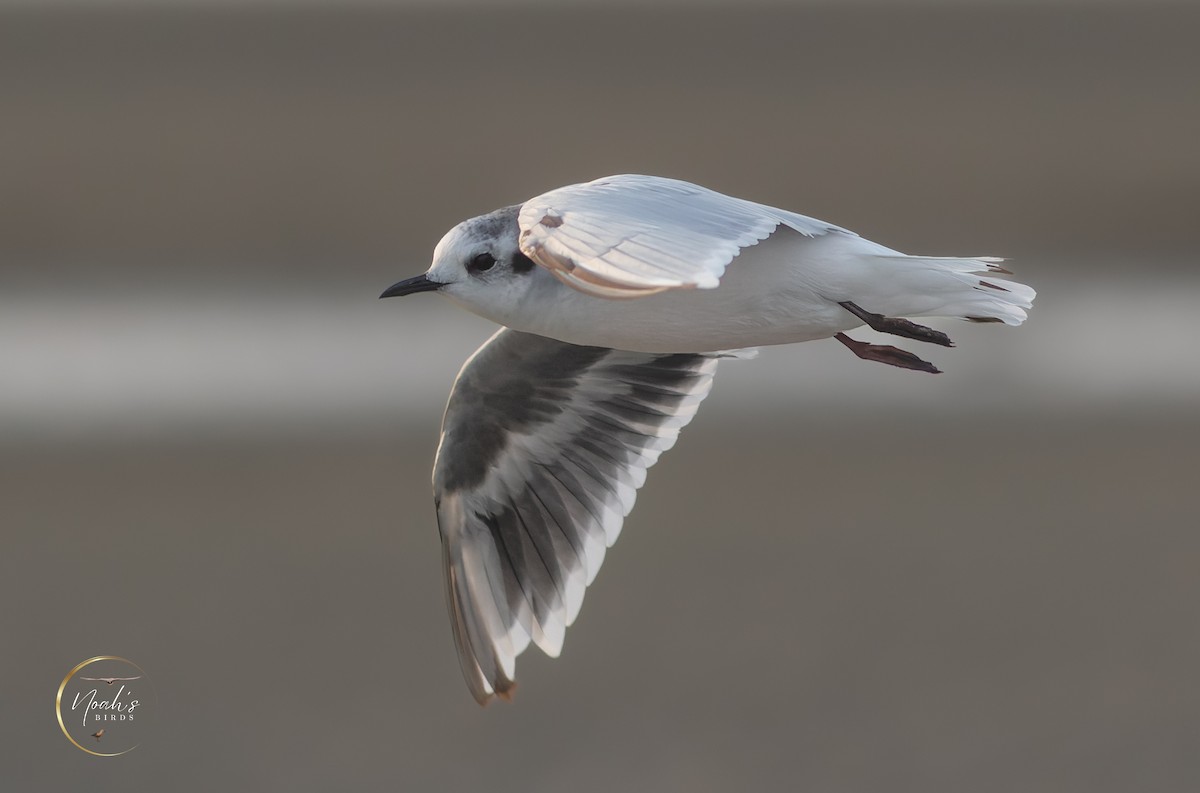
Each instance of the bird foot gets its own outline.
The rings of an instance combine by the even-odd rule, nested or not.
[[[849,300],[838,304],[876,331],[950,347],[955,346],[947,334],[902,318],[895,318],[869,312]]]
[[[858,357],[865,360],[874,361],[901,368],[932,373],[942,373],[932,364],[911,353],[889,345],[878,345],[857,341],[847,336],[843,333],[836,333],[835,338],[849,349]]]

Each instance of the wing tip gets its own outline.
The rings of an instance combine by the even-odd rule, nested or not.
[[[495,696],[507,702],[512,702],[516,692],[517,686],[516,681],[506,680],[495,686]]]
[[[495,699],[500,699],[506,702],[513,702],[518,684],[514,681],[506,679],[488,682],[480,678],[474,681],[469,681],[471,692],[478,705],[482,708],[487,708]]]
[[[474,699],[480,706],[486,708],[496,697],[510,703],[513,699],[517,686],[515,681],[505,675],[498,675],[496,679],[489,680],[477,667],[472,674],[466,676],[467,685]]]

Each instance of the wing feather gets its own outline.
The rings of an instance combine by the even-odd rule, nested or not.
[[[553,657],[561,651],[566,630],[579,614],[586,586],[594,580],[608,548],[615,542],[650,467],[671,446],[710,389],[719,354],[646,354],[577,346],[505,329],[497,333],[466,362],[448,401],[434,475],[435,497],[443,547],[447,600],[462,671],[475,698],[484,704],[495,695],[509,696],[515,684],[515,659],[531,642]]]
[[[835,232],[853,236],[851,232],[806,216],[735,198],[687,182],[645,175],[617,175],[554,190],[523,203],[518,216],[520,246],[525,255],[578,290],[601,297],[637,297],[677,288],[715,288],[726,268],[742,249],[764,240],[782,224],[809,238]]]

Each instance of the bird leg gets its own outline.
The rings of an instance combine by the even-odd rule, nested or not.
[[[838,304],[860,319],[871,328],[879,332],[891,334],[950,347],[955,346],[946,334],[928,327],[917,324],[905,319],[888,317],[866,311],[851,301],[845,301]]]
[[[889,345],[878,345],[857,341],[839,332],[834,337],[861,359],[879,362],[901,368],[932,373],[942,373],[934,365],[921,359],[913,354]]]

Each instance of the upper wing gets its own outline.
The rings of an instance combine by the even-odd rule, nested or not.
[[[514,685],[515,659],[532,641],[552,657],[560,653],[566,629],[579,613],[585,588],[597,574],[607,547],[614,543],[648,469],[671,446],[709,391],[719,354],[647,354],[579,346],[502,328],[465,363],[450,395],[434,472],[434,489],[444,557],[448,605],[463,673],[474,696],[483,705],[496,693],[506,697]]]
[[[781,223],[810,238],[832,232],[853,234],[843,229],[802,215],[735,198],[683,181],[643,175],[617,175],[554,190],[523,203],[518,217],[520,247],[527,256],[578,290],[601,297],[637,297],[675,288],[715,288],[725,269],[742,248],[756,244],[771,235]]]

